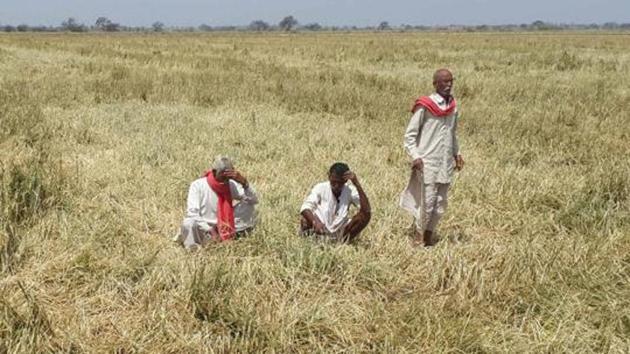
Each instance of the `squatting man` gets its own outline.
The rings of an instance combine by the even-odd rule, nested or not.
[[[256,223],[256,217],[255,206],[258,202],[258,198],[254,189],[243,174],[234,168],[233,163],[229,157],[223,156],[217,156],[214,161],[211,169],[202,176],[191,183],[188,193],[186,215],[182,223],[180,232],[176,238],[187,250],[195,250],[212,240],[217,241],[223,241],[230,240],[253,229]]]
[[[371,207],[367,196],[362,187],[356,174],[350,170],[347,164],[338,161],[330,167],[328,174],[328,180],[315,185],[306,198],[301,207],[300,234],[305,235],[313,235],[322,236],[333,240],[345,242],[352,242],[369,223],[371,216]],[[359,210],[354,216],[349,217],[349,205],[359,206]],[[351,186],[346,182],[352,182]]]
[[[418,98],[412,110],[412,114],[404,136],[404,147],[411,160],[412,173],[408,186],[402,193],[400,203],[401,207],[411,213],[415,219],[414,245],[432,246],[435,242],[434,233],[441,217],[445,214],[447,207],[447,193],[453,179],[454,170],[461,170],[465,164],[460,152],[456,133],[458,118],[457,104],[451,93],[454,79],[452,73],[446,69],[440,69],[435,72],[433,79],[435,93]]]

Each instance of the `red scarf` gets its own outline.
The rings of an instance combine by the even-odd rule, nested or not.
[[[438,117],[444,117],[449,115],[453,113],[456,107],[456,101],[452,96],[450,102],[444,110],[439,107],[429,96],[422,96],[417,99],[411,111],[414,113],[421,107],[426,108],[433,116]]]
[[[219,234],[222,240],[228,240],[234,238],[235,232],[234,209],[232,202],[232,198],[230,190],[229,183],[219,183],[215,178],[212,171],[206,172],[207,181],[211,189],[215,192],[218,197],[218,208],[217,212],[218,216],[218,224],[217,226]]]

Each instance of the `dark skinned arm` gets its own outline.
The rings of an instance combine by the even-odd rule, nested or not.
[[[351,171],[349,171],[344,174],[344,178],[351,181],[357,190],[359,197],[359,212],[367,215],[371,215],[371,208],[369,200],[360,183],[355,173]]]

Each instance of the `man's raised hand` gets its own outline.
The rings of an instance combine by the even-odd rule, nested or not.
[[[344,173],[343,177],[346,182],[349,181],[350,181],[355,185],[359,184],[358,183],[358,179],[355,173],[351,171],[348,171]]]
[[[239,183],[245,187],[249,186],[248,185],[247,179],[239,172],[236,170],[228,170],[223,172],[223,174],[226,178],[231,179]]]

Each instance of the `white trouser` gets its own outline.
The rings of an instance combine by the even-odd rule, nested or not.
[[[174,240],[181,243],[187,249],[195,249],[204,245],[214,237],[219,237],[214,224],[200,219],[200,218],[189,217],[184,219],[181,225],[180,231]],[[250,229],[254,227],[257,221],[257,215],[255,211],[254,205],[248,203],[240,202],[234,206],[234,213],[236,232],[239,233]]]
[[[182,223],[178,239],[186,249],[194,249],[204,245],[212,238],[212,232],[216,233],[213,225],[207,222],[193,218],[185,218]]]
[[[433,184],[424,184],[424,205],[422,219],[422,225],[418,225],[416,221],[416,226],[419,230],[434,231],[436,228],[441,218],[446,212],[448,203],[447,198],[447,194],[450,184],[435,183]]]

